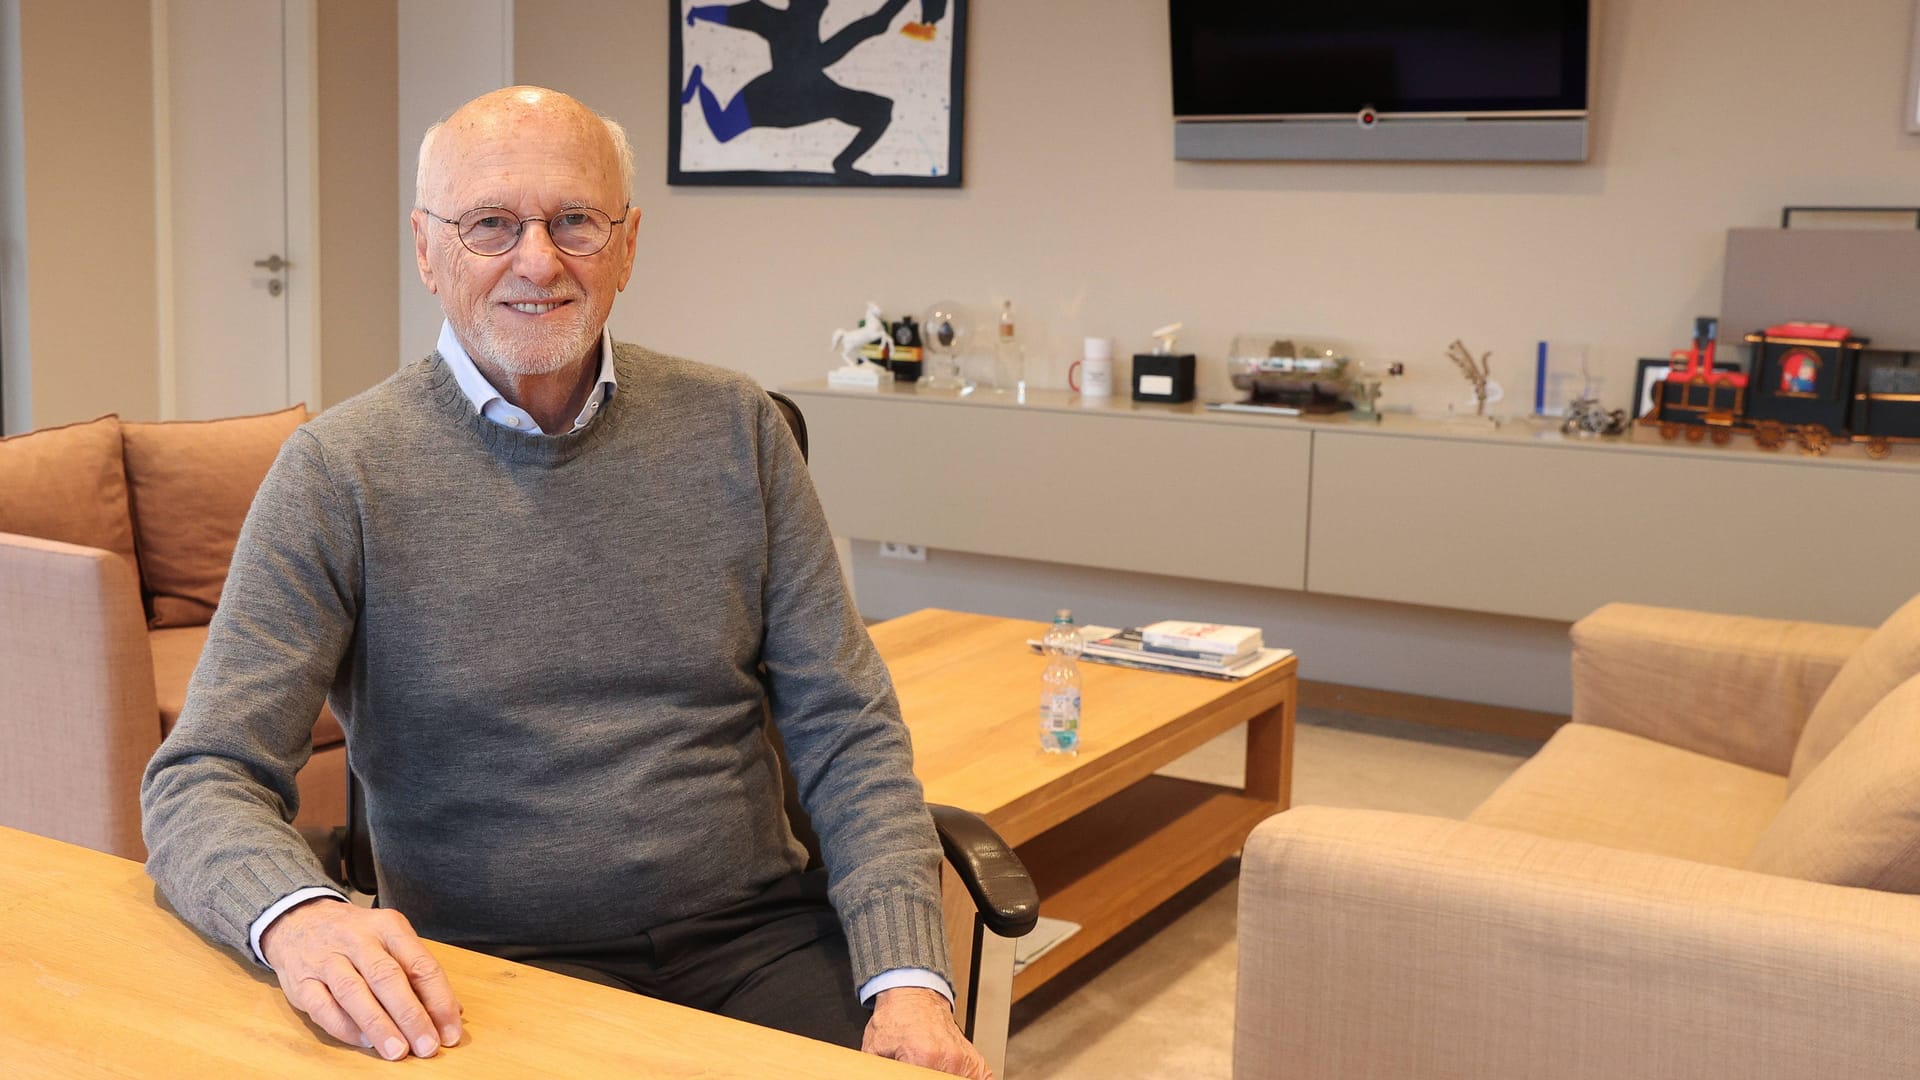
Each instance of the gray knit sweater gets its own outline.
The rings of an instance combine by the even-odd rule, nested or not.
[[[181,913],[205,934],[244,952],[249,924],[280,896],[328,880],[291,826],[314,714],[329,699],[366,787],[383,903],[406,914],[423,936],[459,944],[582,942],[620,937],[748,898],[803,864],[783,811],[777,761],[761,730],[768,697],[830,872],[830,897],[849,936],[856,984],[903,965],[946,972],[938,880],[939,853],[889,679],[849,599],[806,466],[768,397],[746,377],[628,346],[615,347],[618,390],[593,424],[570,436],[525,435],[479,418],[436,354],[307,423],[285,445],[252,505],[179,722],[149,765],[141,791],[150,873]]]

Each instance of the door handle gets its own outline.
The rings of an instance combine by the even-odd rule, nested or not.
[[[266,270],[273,273],[277,273],[282,270],[287,268],[292,264],[276,253],[263,260],[255,260],[252,265]]]

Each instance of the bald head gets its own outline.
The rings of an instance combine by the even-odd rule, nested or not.
[[[621,124],[597,113],[567,94],[535,86],[515,86],[494,91],[467,102],[444,120],[431,126],[422,137],[417,163],[415,207],[428,207],[444,197],[461,163],[476,155],[484,157],[490,148],[522,138],[529,130],[575,133],[578,145],[597,160],[578,164],[604,169],[616,179],[623,203],[632,203],[633,153]]]

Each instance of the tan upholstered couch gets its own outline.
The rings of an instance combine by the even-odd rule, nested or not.
[[[0,440],[0,824],[143,860],[137,793],[142,770],[179,714],[245,513],[279,446],[307,414],[297,407],[264,416],[205,422],[122,423],[115,416]],[[345,751],[339,725],[324,711],[315,726],[315,757],[301,775],[300,824],[322,830],[345,822]]]
[[[1611,605],[1574,625],[1574,713],[1564,727],[1464,822],[1396,813],[1301,807],[1267,820],[1250,837],[1241,866],[1236,1078],[1703,1078],[1831,1080],[1920,1075],[1920,773],[1920,598],[1874,630]]]

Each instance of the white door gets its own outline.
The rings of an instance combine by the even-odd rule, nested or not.
[[[305,380],[294,376],[291,336],[305,323],[312,251],[302,251],[298,228],[291,231],[289,199],[290,114],[296,133],[307,105],[300,87],[306,67],[287,47],[301,45],[302,4],[255,0],[154,0],[165,12],[164,66],[170,219],[163,227],[163,246],[171,247],[170,305],[171,364],[163,363],[163,384],[171,368],[171,417],[205,419],[270,411],[307,398]],[[295,175],[295,197],[307,193]]]

